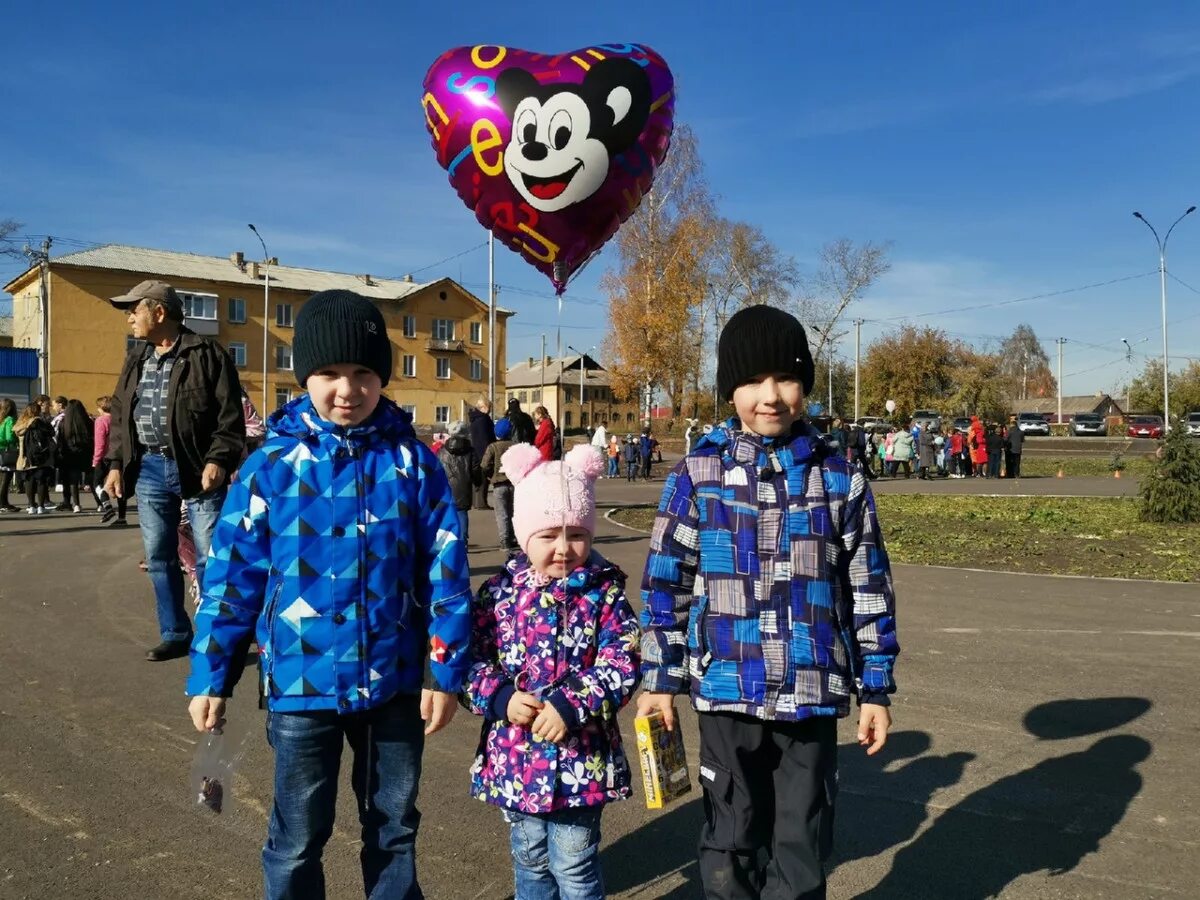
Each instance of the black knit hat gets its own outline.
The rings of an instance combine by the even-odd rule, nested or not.
[[[330,290],[315,294],[305,303],[296,318],[293,345],[293,365],[297,380],[303,388],[309,375],[323,366],[338,364],[357,364],[375,371],[380,377],[383,385],[387,385],[392,371],[392,351],[383,316],[375,305],[367,298],[348,290]]]
[[[728,402],[736,388],[758,376],[771,373],[790,373],[798,376],[806,395],[810,393],[814,379],[814,365],[804,328],[796,318],[784,311],[765,305],[754,305],[742,309],[730,318],[721,333],[718,344],[717,384],[720,396]]]

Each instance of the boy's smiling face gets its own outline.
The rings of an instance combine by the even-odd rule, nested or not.
[[[357,364],[331,364],[319,368],[306,379],[305,385],[318,415],[327,421],[343,427],[357,426],[367,420],[377,407],[382,391],[382,381],[379,375],[372,370]]]
[[[802,385],[797,375],[786,373],[767,373],[758,376],[738,386],[733,392],[732,401],[737,415],[744,429],[761,436],[771,438],[787,434],[800,416],[806,399]]]

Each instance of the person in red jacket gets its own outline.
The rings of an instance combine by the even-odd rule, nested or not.
[[[970,456],[972,464],[972,476],[980,477],[985,476],[988,459],[988,453],[986,445],[986,433],[983,425],[978,416],[973,416],[968,431],[968,440]]]
[[[544,406],[539,406],[534,409],[533,418],[537,428],[534,443],[540,452],[543,460],[549,461],[554,458],[554,451],[556,430],[553,422]]]

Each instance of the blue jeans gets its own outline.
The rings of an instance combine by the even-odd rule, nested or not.
[[[607,473],[608,477],[613,478],[618,477],[618,458],[614,456],[610,456],[608,459],[608,469]]]
[[[178,553],[178,531],[181,515],[181,489],[176,461],[148,453],[142,460],[136,488],[140,528],[143,539],[147,569],[154,590],[161,638],[166,641],[191,640],[192,627],[185,605],[185,591]],[[186,501],[196,549],[196,578],[202,585],[204,566],[226,491],[224,486]]]
[[[500,545],[502,549],[511,549],[517,547],[517,542],[512,522],[513,510],[513,495],[514,489],[511,483],[493,484],[493,501]]]
[[[599,855],[601,806],[560,810],[544,815],[525,814],[507,808],[502,812],[510,827],[510,842],[515,874],[515,900],[603,900],[605,893]]]
[[[468,510],[460,509],[457,512],[460,530],[460,537],[465,547],[469,542],[469,521]]]
[[[360,857],[366,897],[381,900],[423,900],[415,869],[415,845],[420,816],[416,803],[424,738],[418,695],[399,695],[387,704],[365,712],[345,715],[332,711],[268,714],[267,737],[275,755],[274,802],[263,854],[265,897],[269,900],[317,900],[326,896],[321,856],[333,829],[339,769],[344,740],[349,742],[353,755],[351,784],[358,801],[362,843]]]

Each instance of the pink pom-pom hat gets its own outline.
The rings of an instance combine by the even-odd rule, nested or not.
[[[589,445],[577,445],[566,453],[562,461],[543,462],[538,448],[528,444],[514,444],[501,456],[501,466],[514,486],[513,526],[519,545],[525,550],[532,534],[551,528],[578,527],[594,534],[596,510],[594,488],[595,482],[604,469],[604,459],[597,449]]]

